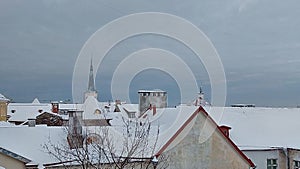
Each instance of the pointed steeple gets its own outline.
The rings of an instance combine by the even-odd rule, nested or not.
[[[84,94],[84,101],[90,96],[91,96],[97,99],[98,97],[98,93],[95,88],[95,81],[93,73],[93,62],[91,57],[90,70],[89,75],[88,88],[86,92]]]
[[[94,78],[93,71],[93,66],[92,57],[91,60],[90,67],[89,78],[88,87],[88,91],[96,91],[95,88]]]

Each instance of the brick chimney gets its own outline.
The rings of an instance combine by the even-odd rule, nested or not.
[[[51,102],[52,106],[52,112],[54,113],[58,113],[59,109],[59,103],[57,102]]]
[[[156,113],[156,105],[153,105],[152,107],[153,113],[153,117]]]
[[[231,127],[223,125],[223,126],[218,127],[220,128],[220,129],[226,137],[229,137],[229,131],[231,128]]]

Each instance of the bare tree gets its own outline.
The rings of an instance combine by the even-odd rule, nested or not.
[[[73,168],[76,166],[77,168],[88,169],[92,168],[96,169],[109,168],[121,169],[128,168],[167,168],[167,157],[162,155],[158,157],[160,162],[153,167],[153,160],[159,133],[159,126],[152,127],[150,122],[146,120],[142,121],[122,118],[123,124],[117,129],[111,126],[104,126],[82,127],[83,133],[73,132],[79,130],[77,129],[71,129],[69,125],[65,130],[68,135],[68,139],[63,139],[64,141],[57,143],[53,143],[49,137],[48,142],[43,145],[44,150],[57,160],[60,167],[55,167],[58,168]],[[56,168],[52,165],[46,165],[47,168]],[[73,137],[69,137],[71,132]],[[119,133],[115,131],[119,129]]]

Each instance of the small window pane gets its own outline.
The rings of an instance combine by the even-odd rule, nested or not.
[[[300,161],[294,161],[294,169],[300,169]]]
[[[267,169],[277,169],[277,159],[267,159]]]

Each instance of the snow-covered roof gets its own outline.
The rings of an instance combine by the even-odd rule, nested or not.
[[[11,101],[5,97],[5,96],[0,93],[0,101],[7,101],[5,102]]]
[[[188,134],[195,122],[196,118],[195,114],[199,114],[199,107],[193,106],[180,105],[174,108],[164,108],[166,109],[157,108],[154,114],[154,110],[149,110],[144,114],[147,114],[147,119],[142,117],[137,120],[139,121],[134,121],[134,119],[129,119],[126,113],[124,115],[124,110],[120,112],[105,112],[111,115],[112,119],[112,126],[106,126],[109,130],[109,132],[115,142],[117,143],[115,148],[117,150],[122,148],[122,144],[119,144],[120,142],[128,132],[124,126],[124,119],[132,122],[130,122],[133,126],[140,122],[144,123],[149,122],[151,126],[149,137],[149,143],[147,148],[152,150],[150,152],[142,151],[149,157],[153,156],[153,149],[155,154],[159,154],[172,148],[178,144]],[[67,144],[66,136],[66,131],[64,127],[49,127],[42,125],[38,125],[34,127],[22,126],[12,126],[0,125],[0,135],[4,135],[6,137],[1,138],[0,147],[3,147],[26,158],[33,160],[32,164],[39,164],[40,168],[44,164],[54,163],[58,161],[54,159],[41,147],[50,139],[52,144],[60,144],[62,143]],[[83,132],[98,133],[96,131],[104,127],[88,126],[83,126]],[[155,148],[152,146],[156,145]]]
[[[9,121],[16,121],[20,122],[28,120],[30,118],[34,118],[38,115],[40,114],[40,110],[43,112],[51,112],[52,106],[51,104],[41,103],[10,103],[8,106],[8,110],[7,114],[10,116]]]
[[[83,104],[62,104],[60,103],[59,105],[59,109],[66,110],[82,110],[82,108]]]
[[[42,145],[46,144],[50,137],[52,143],[67,143],[66,138],[66,133],[63,127],[49,127],[42,125],[36,125],[35,127],[21,126],[16,126],[0,125],[0,135],[4,135],[6,137],[1,137],[0,147],[3,147],[7,149],[26,158],[33,160],[34,163],[40,165],[47,163],[52,163],[57,161],[49,156],[42,147]],[[153,139],[150,141],[154,142],[159,127],[160,133],[158,139],[156,150],[157,151],[169,140],[182,125],[198,108],[194,106],[179,106],[175,108],[157,109],[157,114],[149,118],[149,122],[151,123],[151,135]],[[121,124],[123,123],[122,117],[124,117],[121,112],[110,112],[116,125],[110,126],[111,133],[113,134],[116,141],[121,140],[124,134],[123,132],[127,132]],[[94,130],[97,128],[95,127],[84,127],[87,129]],[[184,137],[180,137],[176,142],[178,143]],[[173,144],[168,147],[170,148],[176,144]],[[153,113],[150,111],[146,113]]]
[[[123,109],[124,111],[124,109],[129,112],[137,112],[138,110],[138,106],[140,105],[136,104],[120,104],[122,105],[118,105],[120,109]]]
[[[251,107],[225,107],[222,116],[220,116],[220,112],[218,113],[212,113],[208,111],[209,113],[219,125],[225,125],[231,127],[230,134],[231,139],[243,150],[248,149],[264,149],[267,147],[282,147],[295,148],[300,149],[300,137],[297,133],[299,132],[300,125],[299,121],[300,117],[300,108],[273,108]]]
[[[157,108],[156,111],[155,115],[153,115],[153,110],[149,110],[143,115],[147,114],[147,118],[145,118],[141,117],[139,120],[146,122],[148,121],[151,125],[151,131],[150,135],[152,135],[152,141],[156,140],[157,137],[158,139],[156,145],[156,151],[159,151],[175,134],[183,124],[188,120],[197,109],[199,107],[193,106],[178,106],[175,108]],[[117,133],[122,133],[123,131],[122,124],[124,123],[123,120],[129,117],[124,113],[120,112],[115,114],[116,117],[112,119],[111,123]],[[173,144],[169,145],[167,149],[165,151],[172,148],[174,146],[178,143],[179,143],[190,130],[186,130],[185,132],[181,133],[183,137],[177,137],[179,138],[175,139]],[[159,130],[159,135],[157,135],[157,130]],[[133,121],[135,120],[134,118]]]
[[[33,160],[33,163],[41,165],[45,163],[50,163],[56,161],[47,153],[45,151],[42,147],[42,145],[46,144],[50,137],[52,143],[62,142],[61,140],[66,138],[66,134],[63,127],[56,127],[38,126],[34,127],[22,126],[18,126],[10,127],[0,126],[0,133],[1,137],[0,146],[15,153],[28,159]]]
[[[103,113],[103,108],[98,105],[99,102],[98,101],[95,97],[91,96],[88,96],[84,103],[82,107],[83,111],[83,119],[103,119],[105,118],[102,113]]]
[[[0,127],[3,126],[8,126],[6,127],[12,126],[16,126],[13,124],[8,122],[2,121],[0,121]]]

